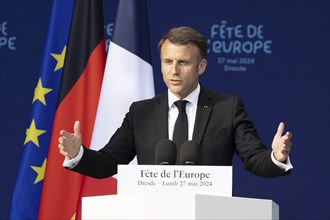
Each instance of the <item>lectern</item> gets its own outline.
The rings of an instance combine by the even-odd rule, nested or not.
[[[231,197],[228,192],[232,190],[231,184],[222,184],[221,180],[231,183],[231,171],[228,175],[228,168],[214,167],[213,168],[202,166],[197,167],[177,166],[172,167],[156,166],[138,166],[126,167],[122,168],[118,167],[118,195],[110,195],[90,197],[84,197],[82,200],[82,218],[85,219],[188,219],[258,219],[262,220],[271,219],[279,219],[279,206],[271,200],[258,199],[235,197]],[[187,175],[177,175],[178,173],[191,174],[194,178],[187,179]],[[168,186],[167,182],[174,183],[183,182],[182,178],[184,178],[185,184],[175,184]],[[218,186],[228,188],[223,190],[217,190]],[[204,185],[206,178],[209,185]],[[140,185],[141,182],[151,183],[147,184]],[[198,183],[196,185],[187,183]],[[215,194],[211,195],[214,190]],[[221,178],[217,175],[220,174]]]
[[[82,218],[87,219],[173,219],[252,219],[256,220],[279,219],[279,208],[277,204],[270,200],[215,196],[209,195],[170,193],[165,194],[163,193],[157,194],[152,193],[148,194],[128,194],[88,197],[84,197],[82,203]]]

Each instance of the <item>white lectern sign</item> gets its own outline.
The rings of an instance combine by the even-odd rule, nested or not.
[[[171,192],[190,193],[223,196],[232,196],[232,166],[200,166],[156,165],[118,165],[118,187],[117,192],[118,194],[139,193],[167,193]]]

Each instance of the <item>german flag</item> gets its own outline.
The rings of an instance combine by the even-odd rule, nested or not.
[[[63,157],[58,150],[58,139],[61,130],[71,131],[76,120],[80,120],[83,146],[90,146],[96,113],[104,71],[105,63],[105,44],[103,24],[103,15],[102,0],[76,0],[75,2],[69,37],[64,65],[56,110],[54,120],[49,150],[47,160],[47,164],[40,202],[38,219],[75,219],[77,207],[80,199],[80,192],[84,176],[67,170],[62,165],[63,161]]]

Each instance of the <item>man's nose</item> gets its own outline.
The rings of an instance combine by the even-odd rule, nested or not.
[[[171,66],[171,74],[178,74],[179,72],[179,67],[177,62],[173,62]]]

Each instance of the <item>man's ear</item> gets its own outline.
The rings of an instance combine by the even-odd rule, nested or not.
[[[201,75],[203,74],[206,69],[207,64],[207,60],[205,59],[204,59],[199,63],[198,68],[198,74]]]

